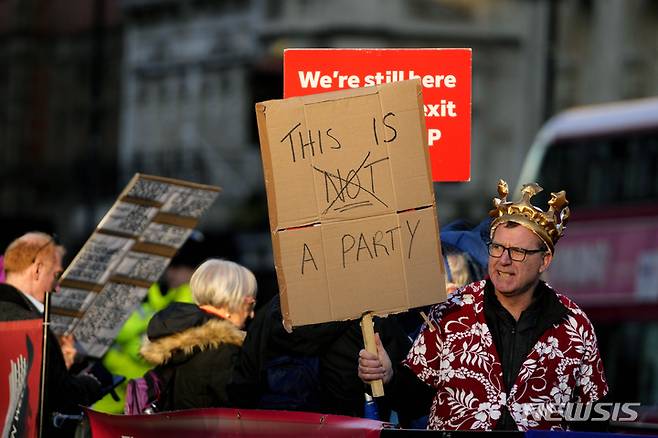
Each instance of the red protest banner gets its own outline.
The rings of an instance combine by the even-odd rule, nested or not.
[[[94,438],[134,437],[147,438],[192,437],[222,436],[229,437],[325,437],[330,438],[353,437],[378,438],[385,424],[379,421],[336,415],[327,415],[315,413],[241,409],[215,408],[205,408],[161,413],[152,415],[111,415],[85,409]]]
[[[284,98],[337,90],[347,88],[355,88],[418,78],[423,86],[424,107],[433,181],[470,181],[471,100],[471,74],[472,54],[471,49],[286,49],[284,53]]]
[[[0,337],[2,341],[2,349],[0,349],[0,418],[4,418],[3,436],[30,437],[38,436],[39,387],[42,350],[42,319],[0,322]]]

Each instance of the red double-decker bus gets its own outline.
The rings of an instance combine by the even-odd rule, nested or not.
[[[571,297],[585,310],[595,324],[611,390],[611,397],[617,401],[638,401],[645,405],[658,405],[658,97],[571,109],[556,115],[541,129],[529,151],[518,183],[535,181],[548,190],[566,190],[572,213],[565,236],[558,244],[555,258],[546,278],[557,290]],[[542,206],[551,194],[543,193]]]

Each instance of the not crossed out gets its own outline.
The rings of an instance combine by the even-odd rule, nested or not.
[[[348,186],[352,185],[367,193],[386,207],[388,207],[388,205],[374,193],[364,187],[359,183],[353,181],[362,169],[369,167],[379,162],[390,159],[387,157],[380,159],[366,165],[367,160],[370,156],[371,152],[368,152],[362,162],[356,170],[352,172],[351,176],[347,178],[342,178],[338,175],[333,174],[327,171],[320,169],[315,166],[311,167],[325,176],[336,178],[339,182],[343,183],[342,187],[336,196],[323,213],[323,215],[327,213],[332,206],[340,199],[341,199]],[[369,205],[373,205],[368,201],[364,201],[351,204],[348,208],[342,207],[341,212],[345,211],[351,208],[355,208]]]

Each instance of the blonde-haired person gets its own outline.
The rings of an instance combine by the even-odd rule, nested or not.
[[[227,260],[211,259],[198,266],[189,283],[196,304],[173,303],[165,309],[155,314],[149,323],[147,331],[148,340],[141,349],[142,356],[153,365],[167,381],[165,394],[157,407],[158,411],[228,406],[226,386],[229,381],[244,338],[243,328],[247,319],[253,316],[257,290],[256,280],[252,272],[239,264]]]
[[[442,242],[442,249],[444,260],[446,287],[447,294],[450,294],[463,287],[477,280],[483,279],[485,275],[483,267],[480,265],[466,252],[445,242]],[[481,244],[484,246],[484,242]]]

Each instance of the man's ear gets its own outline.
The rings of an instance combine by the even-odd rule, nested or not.
[[[542,257],[542,263],[540,267],[539,268],[539,272],[540,274],[547,270],[551,263],[553,258],[553,255],[549,252],[545,252]]]
[[[34,266],[32,269],[32,276],[36,282],[39,279],[41,263],[39,262],[35,263],[34,262]]]

